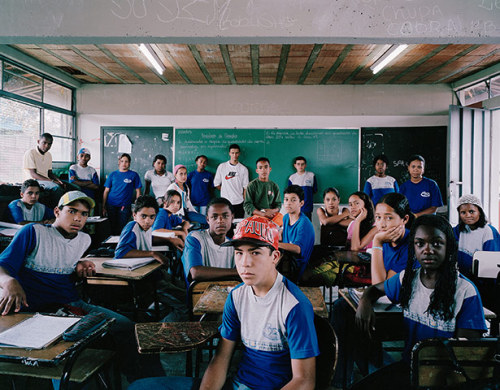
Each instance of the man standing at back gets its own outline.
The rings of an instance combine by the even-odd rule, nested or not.
[[[23,162],[23,166],[25,179],[34,179],[38,181],[41,187],[45,190],[51,191],[53,195],[51,198],[52,204],[49,206],[54,207],[64,192],[65,186],[61,180],[56,175],[52,173],[52,157],[49,151],[52,146],[53,138],[51,134],[47,133],[42,133],[37,142],[37,147],[27,151],[24,155]]]
[[[245,191],[249,181],[248,169],[244,165],[239,162],[240,148],[236,143],[229,146],[229,152],[230,160],[219,165],[217,169],[214,181],[214,187],[221,191],[221,197],[228,199],[234,207],[234,216],[237,218],[244,218],[244,213],[243,204],[245,196]]]

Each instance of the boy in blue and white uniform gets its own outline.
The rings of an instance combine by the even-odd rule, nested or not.
[[[425,168],[425,159],[419,155],[414,155],[409,158],[408,169],[411,178],[400,186],[400,193],[404,194],[409,202],[411,210],[415,215],[417,217],[427,214],[435,214],[438,207],[442,206],[443,204],[441,193],[437,184],[435,181],[425,177],[423,175]]]
[[[78,159],[78,163],[74,164],[69,167],[69,182],[80,186],[82,192],[83,192],[93,199],[96,200],[96,192],[99,188],[99,179],[96,170],[92,167],[88,165],[91,155],[90,150],[86,148],[81,148],[78,153],[77,157]]]
[[[64,306],[80,309],[88,313],[98,312],[115,319],[111,332],[118,350],[117,358],[125,375],[130,380],[154,373],[160,376],[163,372],[158,358],[139,357],[134,341],[134,323],[125,317],[105,308],[89,304],[80,299],[72,278],[74,273],[79,277],[91,276],[95,274],[95,265],[90,261],[80,259],[91,243],[90,235],[81,232],[92,208],[95,206],[94,200],[79,191],[71,191],[61,197],[55,210],[56,221],[51,225],[30,224],[20,229],[11,243],[0,256],[0,314],[7,315],[12,309],[16,312],[23,311],[53,311]]]
[[[373,160],[373,165],[375,169],[375,175],[374,175],[367,179],[363,191],[371,198],[374,208],[378,202],[386,193],[399,192],[399,187],[396,179],[390,176],[386,175],[388,160],[384,154],[379,154]]]
[[[54,214],[52,210],[44,205],[38,202],[41,189],[39,182],[33,179],[29,179],[24,181],[21,187],[21,199],[17,199],[11,202],[8,206],[10,222],[23,225],[32,222],[50,223],[53,222]]]
[[[203,215],[207,215],[207,206],[213,192],[214,184],[214,175],[210,172],[205,170],[208,160],[208,158],[204,155],[198,155],[195,160],[197,167],[197,169],[189,173],[187,179],[187,184],[191,190],[191,201],[196,211]]]
[[[295,280],[299,280],[307,266],[314,246],[315,237],[314,228],[311,222],[301,211],[304,201],[304,193],[301,187],[297,185],[292,185],[284,190],[284,207],[287,212],[283,219],[283,227],[282,242],[280,242],[279,247],[294,255],[294,259],[297,264],[297,271],[290,277]],[[284,259],[281,261],[292,261],[292,259]]]
[[[292,389],[298,388],[312,390],[315,385],[315,365],[319,350],[314,323],[314,315],[311,303],[298,287],[276,271],[276,266],[280,258],[278,247],[278,231],[276,225],[264,217],[254,216],[244,220],[240,223],[232,240],[222,244],[235,247],[235,261],[238,272],[243,282],[231,291],[225,304],[220,332],[222,337],[215,355],[206,370],[199,388],[212,390],[223,389],[248,389],[271,390],[280,389],[284,387]],[[151,378],[133,383],[128,390],[152,388],[173,389],[188,388],[195,389],[199,386],[193,378]],[[243,344],[243,354],[236,376],[232,379],[226,379],[232,355],[239,339]]]
[[[154,197],[145,195],[146,196],[139,196],[133,206],[133,220],[126,225],[120,236],[119,242],[115,251],[115,258],[148,257],[153,257],[161,263],[166,263],[167,259],[161,254],[152,250],[153,239],[151,226],[152,227],[158,211],[158,205]]]
[[[288,182],[288,186],[292,185],[292,184],[300,186],[304,192],[304,204],[301,209],[301,212],[307,216],[311,220],[312,216],[313,206],[313,195],[318,191],[317,184],[315,174],[306,170],[307,162],[305,157],[299,156],[294,159],[293,165],[297,172],[289,177]]]

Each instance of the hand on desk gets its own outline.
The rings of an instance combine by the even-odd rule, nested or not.
[[[28,305],[25,292],[17,280],[11,277],[4,285],[0,295],[0,310],[2,315],[7,315],[13,306],[15,312],[19,312],[22,305],[27,307]]]
[[[158,252],[153,251],[152,253],[151,251],[151,257],[152,257],[156,260],[163,264],[168,264],[168,260],[165,256]]]
[[[183,239],[182,239],[178,237],[173,237],[175,238],[170,238],[169,241],[171,244],[175,246],[178,250],[183,251],[184,247],[184,243]]]
[[[96,272],[94,263],[88,260],[84,260],[78,262],[75,270],[79,278],[94,276]]]

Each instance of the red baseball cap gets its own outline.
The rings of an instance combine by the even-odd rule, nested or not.
[[[241,221],[237,226],[233,239],[222,244],[221,246],[235,246],[239,244],[248,243],[256,244],[259,246],[269,246],[278,251],[279,233],[277,225],[267,218],[259,216],[252,216]]]

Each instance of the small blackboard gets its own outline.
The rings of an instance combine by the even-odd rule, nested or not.
[[[361,128],[361,162],[360,189],[362,190],[367,179],[374,174],[373,159],[379,154],[385,154],[389,161],[387,174],[397,179],[399,185],[410,179],[406,164],[409,157],[414,154],[419,154],[423,156],[426,162],[424,176],[436,181],[440,189],[445,205],[447,200],[447,126],[436,126],[434,127],[413,127]]]
[[[172,172],[173,157],[173,127],[101,127],[101,170],[100,174],[102,185],[110,173],[118,169],[118,157],[121,153],[119,148],[121,143],[127,143],[126,137],[131,145],[131,164],[130,169],[138,173],[144,187],[144,175],[147,170],[152,169],[153,158],[158,154],[163,154],[167,159],[167,164],[166,169]]]

